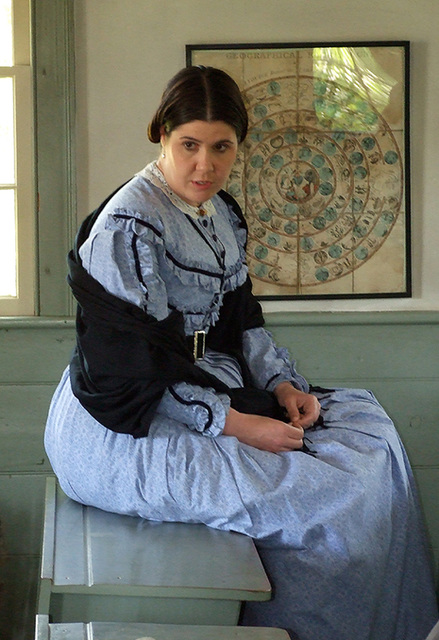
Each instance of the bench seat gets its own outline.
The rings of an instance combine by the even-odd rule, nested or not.
[[[48,623],[48,616],[37,616],[35,640],[91,640],[142,640],[277,640],[290,640],[287,632],[281,629],[256,627],[172,625],[136,623],[104,623],[100,622],[82,623]]]
[[[47,479],[42,559],[37,613],[50,616],[50,622],[133,622],[204,625],[237,625],[242,602],[253,600],[268,600],[271,595],[270,585],[252,539],[237,533],[217,531],[201,524],[165,523],[148,521],[141,518],[113,514],[77,503],[65,495],[54,478]]]

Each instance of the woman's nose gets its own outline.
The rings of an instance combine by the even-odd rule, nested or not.
[[[211,155],[208,150],[200,149],[199,153],[197,155],[197,168],[205,170],[209,170],[212,169],[213,165]]]

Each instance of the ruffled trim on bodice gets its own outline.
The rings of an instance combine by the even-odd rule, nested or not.
[[[216,195],[209,202],[210,219],[196,219],[172,202],[164,189],[144,177],[143,172],[133,178],[140,181],[135,187],[143,197],[133,198],[136,208],[116,206],[108,214],[105,226],[108,231],[118,230],[136,237],[139,241],[135,242],[139,267],[142,271],[145,286],[153,295],[154,282],[157,277],[157,271],[166,284],[169,308],[175,308],[184,313],[187,333],[206,328],[216,323],[224,294],[239,287],[245,282],[248,273],[245,248],[246,234],[238,217],[221,197]],[[151,245],[156,246],[155,258],[159,264],[155,264],[151,253]],[[221,263],[221,251],[225,251],[225,257]],[[187,295],[189,290],[196,295]],[[207,222],[209,229],[203,226]],[[213,238],[217,235],[217,243]]]

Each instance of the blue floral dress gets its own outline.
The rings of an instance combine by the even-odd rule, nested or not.
[[[300,452],[274,454],[248,446],[222,433],[230,402],[227,395],[181,381],[164,393],[147,437],[138,439],[104,428],[82,406],[72,392],[67,367],[53,397],[46,426],[45,447],[63,490],[73,499],[109,511],[163,521],[201,522],[218,529],[238,531],[254,538],[275,592],[271,602],[246,604],[243,624],[286,628],[296,640],[423,640],[437,619],[437,608],[425,540],[412,473],[404,449],[391,421],[372,394],[364,390],[339,389],[318,393],[325,427],[308,430],[315,456]],[[245,234],[232,210],[218,195],[203,205],[203,213],[180,200],[169,188],[153,162],[123,187],[107,205],[80,251],[84,267],[107,291],[140,307],[161,321],[175,308],[183,313],[187,336],[216,323],[224,294],[242,284],[246,280]],[[277,347],[264,327],[245,331],[242,349],[256,388],[272,390],[283,380],[304,391],[310,389],[285,350]],[[230,356],[210,350],[196,363],[232,387],[243,386],[239,364]]]

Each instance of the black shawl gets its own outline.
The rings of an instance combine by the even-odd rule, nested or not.
[[[164,320],[159,321],[136,306],[108,293],[82,266],[78,250],[88,236],[95,221],[113,194],[81,224],[74,247],[68,257],[69,271],[68,282],[78,303],[76,323],[77,341],[70,364],[70,375],[73,393],[90,414],[104,426],[116,432],[128,433],[135,437],[146,436],[157,406],[166,388],[180,381],[211,388],[231,396],[231,406],[242,412],[282,418],[283,414],[273,394],[252,388],[251,376],[242,354],[242,336],[244,331],[264,324],[261,308],[251,291],[250,277],[242,286],[225,294],[218,322],[210,328],[206,338],[207,347],[235,356],[242,367],[245,389],[231,389],[213,375],[196,366],[185,333],[182,313],[174,311]],[[225,192],[220,192],[220,196],[233,206],[245,226],[243,217],[236,202]]]

